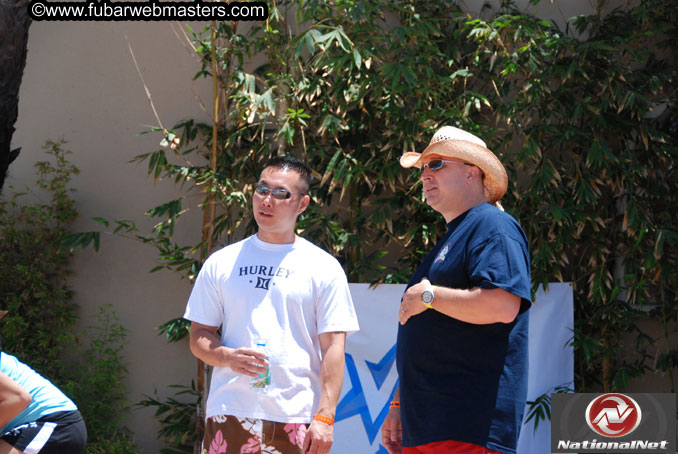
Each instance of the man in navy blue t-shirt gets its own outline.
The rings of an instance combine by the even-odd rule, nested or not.
[[[528,309],[531,305],[529,256],[525,234],[515,219],[504,211],[498,202],[506,191],[508,178],[503,165],[478,137],[457,128],[446,126],[437,131],[428,147],[421,153],[407,152],[400,158],[401,166],[422,168],[421,179],[427,203],[444,217],[449,229],[413,274],[398,310],[400,323],[397,341],[397,366],[400,384],[382,429],[382,443],[391,454],[500,453],[515,454],[526,400],[528,363]]]

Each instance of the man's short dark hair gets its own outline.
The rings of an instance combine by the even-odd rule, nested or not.
[[[309,167],[295,157],[287,155],[287,156],[272,157],[264,166],[264,170],[268,168],[272,168],[284,170],[292,170],[296,172],[300,175],[302,183],[304,184],[303,193],[308,193],[312,180],[312,174]]]

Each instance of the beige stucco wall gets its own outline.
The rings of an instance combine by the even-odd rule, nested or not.
[[[20,94],[19,117],[12,146],[22,148],[22,153],[11,167],[7,184],[20,188],[33,181],[33,162],[43,159],[41,147],[45,140],[63,137],[69,141],[72,162],[80,168],[81,174],[73,181],[77,191],[74,195],[81,217],[74,229],[84,231],[99,227],[89,219],[95,216],[136,220],[140,226],[148,225],[141,214],[147,209],[176,197],[179,193],[170,182],[153,183],[146,175],[145,165],[136,166],[127,162],[136,155],[157,150],[160,137],[156,135],[137,135],[145,126],[157,124],[129,52],[128,42],[132,47],[163,124],[168,127],[185,118],[208,120],[195,98],[197,91],[208,104],[210,97],[209,83],[204,80],[190,82],[199,65],[172,31],[169,23],[131,22],[33,22],[30,31],[28,58]],[[130,331],[125,355],[129,370],[127,381],[130,403],[135,403],[156,389],[164,396],[170,384],[188,384],[195,375],[195,361],[190,354],[186,342],[171,345],[156,335],[155,327],[171,318],[182,316],[190,284],[168,271],[149,274],[149,270],[156,265],[154,249],[136,242],[115,237],[104,237],[100,252],[78,251],[75,256],[72,282],[83,323],[89,323],[101,304],[112,303],[122,322]],[[157,453],[160,447],[155,435],[158,428],[150,410],[134,410],[127,421],[144,453]],[[539,9],[540,14],[560,20],[591,9],[588,0],[543,2]],[[200,217],[196,214],[178,229],[179,235],[194,240],[199,236]],[[479,2],[465,1],[471,12]]]

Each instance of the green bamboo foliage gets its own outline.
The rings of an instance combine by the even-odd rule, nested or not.
[[[519,152],[509,162],[519,184],[512,189],[520,217],[530,239],[535,284],[556,280],[573,281],[575,293],[575,323],[574,344],[577,357],[577,387],[588,390],[600,382],[606,390],[623,390],[631,379],[641,377],[650,367],[670,372],[677,364],[666,359],[676,354],[665,346],[656,367],[650,360],[655,348],[647,349],[652,341],[635,323],[645,310],[655,306],[654,315],[666,322],[676,319],[676,227],[677,177],[675,168],[677,127],[676,102],[676,25],[678,6],[675,2],[643,1],[635,9],[617,9],[604,16],[580,16],[573,21],[574,31],[567,35],[547,23],[509,10],[487,21],[472,21],[465,24],[476,43],[476,71],[490,81],[493,89],[487,91],[506,142],[518,143]],[[627,346],[620,340],[624,334],[634,334],[635,343]]]

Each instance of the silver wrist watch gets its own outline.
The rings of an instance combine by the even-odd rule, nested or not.
[[[432,302],[433,304],[434,297],[433,286],[429,286],[429,288],[428,288],[422,292],[421,297],[422,303],[429,309],[433,309]]]

